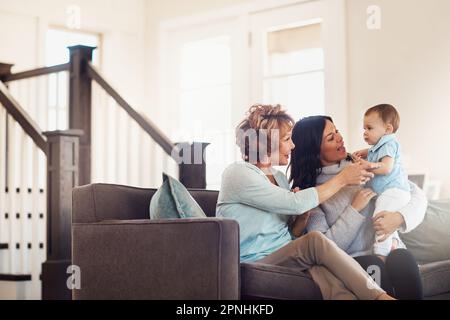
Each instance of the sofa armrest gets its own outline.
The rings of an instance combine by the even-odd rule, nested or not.
[[[241,293],[243,299],[266,299],[289,300],[312,300],[323,299],[319,288],[312,279],[309,273],[293,268],[255,262],[249,263],[241,263]]]
[[[201,219],[151,220],[136,220],[108,221],[93,223],[75,223],[72,228],[73,244],[72,258],[73,264],[80,267],[81,277],[81,290],[73,289],[73,299],[239,299],[240,294],[239,279],[239,227],[236,221],[230,219],[210,218]]]

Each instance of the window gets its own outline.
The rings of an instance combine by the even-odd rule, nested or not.
[[[180,121],[182,125],[182,129],[185,130],[190,139],[199,141],[204,138],[204,130],[209,131],[222,131],[227,129],[226,126],[229,122],[229,114],[231,99],[231,59],[230,52],[229,37],[225,36],[207,39],[188,43],[182,46],[180,56],[180,99],[179,103],[180,109]],[[221,118],[221,122],[216,120]]]
[[[227,165],[235,160],[235,154],[234,133],[232,121],[233,91],[235,87],[233,75],[233,28],[231,22],[223,22],[207,28],[201,27],[195,27],[170,33],[170,40],[168,44],[168,62],[166,66],[169,84],[166,90],[166,99],[170,107],[170,137],[175,142],[209,142],[205,152],[206,166],[206,180],[208,189],[218,189],[220,185],[220,176]]]
[[[267,46],[265,60],[265,70],[263,80],[264,83],[263,88],[264,102],[274,104],[278,103],[284,106],[296,119],[306,116],[320,114],[324,114],[324,64],[323,49],[321,43],[321,27],[319,23],[310,25],[273,31],[267,33]]]
[[[180,61],[180,93],[179,100],[181,129],[189,141],[210,142],[206,150],[207,168],[207,184],[209,189],[219,189],[220,180],[216,178],[220,176],[221,172],[224,168],[227,157],[223,148],[227,143],[223,139],[229,129],[230,121],[231,95],[231,69],[230,36],[221,36],[190,42],[182,46]]]
[[[69,62],[70,56],[68,46],[82,45],[98,47],[100,43],[100,38],[98,34],[86,33],[62,29],[48,29],[46,37],[46,51],[45,62],[46,66],[51,66]],[[63,130],[68,128],[68,88],[69,84],[67,72],[61,72],[49,75],[48,82],[48,123],[47,130]],[[99,54],[98,49],[93,51],[93,64],[99,66]]]
[[[69,62],[70,56],[68,48],[69,46],[82,45],[94,47],[98,47],[93,52],[93,64],[97,66],[99,65],[99,55],[100,35],[98,34],[84,32],[74,31],[66,29],[52,28],[47,31],[46,38],[46,51],[45,62],[46,66],[51,66]]]
[[[163,68],[162,76],[163,106],[168,106],[164,119],[174,132],[183,132],[188,139],[211,143],[206,150],[207,188],[219,188],[222,171],[230,163],[240,158],[240,153],[235,144],[234,129],[250,106],[256,103],[281,104],[296,119],[311,115],[324,114],[331,115],[345,136],[347,129],[345,42],[345,0],[329,1],[296,1],[284,6],[257,4],[218,16],[212,13],[211,17],[197,18],[168,21],[163,25],[163,35],[164,51],[161,57]]]

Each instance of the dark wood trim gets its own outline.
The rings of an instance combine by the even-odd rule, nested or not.
[[[87,72],[87,68],[88,62],[92,60],[92,53],[95,47],[83,46],[75,46],[69,47],[70,53],[70,64],[69,97],[69,129],[79,129],[83,131],[84,135],[80,137],[79,142],[80,149],[79,150],[79,181],[80,185],[90,184],[91,180],[91,159],[92,137],[92,110],[91,106],[92,102],[92,89],[91,85],[92,81]]]
[[[9,244],[7,243],[0,243],[0,250],[4,250],[9,248]]]
[[[71,291],[67,289],[66,281],[68,277],[66,271],[71,259],[71,223],[72,189],[79,185],[79,138],[84,133],[80,130],[73,130],[47,132],[43,133],[47,136],[50,151],[47,160],[47,241],[46,249],[47,253],[47,259],[42,266],[42,297],[44,300],[53,299],[70,299]]]
[[[11,74],[4,76],[2,80],[5,82],[9,82],[19,80],[35,77],[56,73],[64,71],[68,71],[70,68],[70,63],[64,63],[66,64],[62,64],[48,67],[44,67],[26,71]]]
[[[47,205],[47,260],[62,260],[71,258],[71,213],[72,195],[71,190],[78,185],[79,169],[79,138],[84,133],[80,130],[72,129],[73,130],[44,132],[48,139],[49,148],[50,152],[47,158],[47,188],[48,192]]]
[[[45,261],[42,265],[42,272],[40,276],[41,281],[42,285],[42,300],[72,300],[72,290],[68,288],[67,281],[70,275],[67,271],[69,266],[72,264],[71,259],[65,260],[49,260]],[[83,277],[82,273],[80,277]],[[83,281],[83,278],[80,279]]]
[[[204,157],[203,157],[205,149],[210,143],[198,142],[193,142],[192,144],[186,143],[178,143],[176,151],[179,151],[180,160],[182,160],[179,164],[179,180],[182,184],[188,188],[206,189],[206,163]],[[198,153],[197,158],[200,154],[201,158],[196,160],[195,154]]]
[[[5,107],[8,112],[19,124],[23,129],[26,133],[43,152],[47,155],[48,149],[46,138],[42,135],[42,131],[37,124],[19,104],[12,96],[9,92],[4,83],[0,82],[0,103]]]
[[[153,139],[168,155],[172,156],[172,150],[175,145],[162,131],[158,129],[156,125],[149,119],[144,115],[138,112],[133,108],[120,96],[116,90],[111,87],[97,69],[90,63],[88,65],[88,75],[100,85],[128,114],[131,118],[135,120],[146,133],[150,135]]]
[[[31,281],[32,277],[31,274],[0,274],[0,281]]]
[[[12,68],[14,64],[6,63],[1,63],[0,61],[0,81],[4,81],[5,77],[9,76],[11,73],[11,68]]]

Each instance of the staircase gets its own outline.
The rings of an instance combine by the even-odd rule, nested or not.
[[[205,162],[194,163],[194,153],[201,150],[202,154],[207,143],[175,144],[149,119],[137,111],[105,80],[100,71],[91,64],[93,47],[83,46],[70,47],[70,63],[17,73],[11,73],[11,64],[0,63],[0,298],[4,297],[4,292],[10,292],[9,298],[24,299],[71,299],[71,293],[66,284],[69,275],[66,270],[71,263],[71,191],[74,186],[90,183],[93,175],[100,176],[97,171],[113,163],[115,168],[121,167],[117,162],[137,158],[129,155],[125,158],[116,150],[123,150],[124,146],[100,130],[92,120],[100,119],[99,115],[118,111],[126,123],[127,130],[120,130],[121,140],[130,145],[125,150],[139,154],[140,144],[129,143],[137,136],[142,145],[154,144],[160,151],[161,161],[177,161],[180,182],[191,188],[206,188]],[[68,126],[62,130],[49,130],[50,119],[48,109],[55,99],[64,107],[58,109],[68,114]],[[66,93],[50,82],[65,76],[68,83],[68,89]],[[107,147],[116,144],[112,158],[104,155]],[[144,167],[149,159],[140,158],[139,163]],[[125,174],[120,181],[129,184]],[[99,91],[104,99],[97,99]],[[50,97],[54,92],[58,98]],[[116,182],[110,179],[104,182]],[[60,97],[67,97],[67,102]],[[105,100],[106,104],[98,103]]]

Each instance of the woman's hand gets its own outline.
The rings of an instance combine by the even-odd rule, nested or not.
[[[291,228],[291,233],[296,237],[300,237],[303,233],[307,226],[308,221],[310,216],[310,211],[308,211],[301,215],[297,216],[294,222],[292,223]]]
[[[369,202],[376,194],[372,189],[366,188],[361,190],[360,190],[355,196],[351,204],[354,209],[359,212],[365,208]]]
[[[405,221],[402,214],[398,212],[382,211],[377,214],[372,218],[373,222],[373,226],[377,236],[378,236],[377,241],[381,242],[385,240],[389,236],[403,225],[404,225]]]
[[[291,233],[296,237],[300,237],[303,233],[306,228],[310,215],[310,211],[308,211],[303,214],[296,217],[294,222],[291,225]],[[292,192],[296,193],[300,191],[301,190],[299,187],[295,187],[292,191]]]
[[[360,185],[364,184],[372,178],[375,175],[367,170],[378,168],[378,165],[376,164],[364,161],[364,163],[354,163],[349,165],[342,170],[339,175],[345,185]]]

